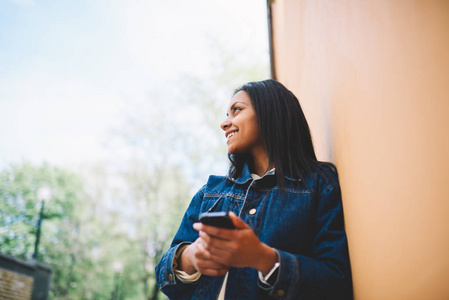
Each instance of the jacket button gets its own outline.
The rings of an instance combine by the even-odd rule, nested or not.
[[[169,276],[169,281],[172,282],[173,280],[173,276],[174,275],[170,274],[169,274],[168,278]]]
[[[253,215],[258,211],[254,208],[253,208],[249,210],[249,214],[252,215]]]
[[[285,295],[285,291],[281,289],[277,291],[277,295],[280,297],[286,296]]]

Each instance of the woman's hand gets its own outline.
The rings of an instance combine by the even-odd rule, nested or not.
[[[218,263],[210,259],[210,254],[205,250],[204,246],[204,242],[199,237],[195,242],[191,244],[182,252],[181,257],[179,261],[178,269],[187,272],[188,274],[192,274],[198,271],[204,275],[215,276],[225,275],[229,268],[221,263]]]
[[[199,237],[197,247],[203,258],[207,258],[207,260],[221,266],[250,267],[261,271],[264,276],[271,270],[277,260],[277,255],[274,249],[261,242],[250,227],[232,212],[229,213],[236,229],[224,229],[206,225],[199,223],[194,223],[194,228],[199,231]]]

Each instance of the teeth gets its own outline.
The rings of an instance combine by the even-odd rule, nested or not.
[[[227,138],[228,139],[235,135],[236,133],[237,132],[233,132],[229,134]]]

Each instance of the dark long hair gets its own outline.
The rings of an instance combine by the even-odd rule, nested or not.
[[[293,93],[277,81],[271,79],[257,82],[250,82],[244,85],[235,91],[234,95],[240,91],[244,91],[248,94],[255,112],[261,136],[268,155],[269,165],[276,168],[276,175],[277,181],[280,186],[285,186],[285,176],[303,180],[307,174],[311,174],[319,164],[316,157],[308,124],[299,102]],[[240,175],[245,163],[251,164],[250,154],[227,154],[231,162],[230,172],[230,176],[236,178]],[[326,163],[335,171],[336,171],[332,164]]]

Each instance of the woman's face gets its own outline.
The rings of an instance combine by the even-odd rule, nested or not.
[[[227,114],[227,119],[221,124],[221,128],[225,131],[225,135],[227,139],[228,152],[232,154],[239,154],[250,153],[254,157],[261,151],[266,152],[259,131],[255,112],[248,94],[244,91],[240,91],[234,95],[230,102]]]

